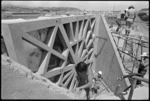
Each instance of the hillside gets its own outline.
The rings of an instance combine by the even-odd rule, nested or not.
[[[149,8],[144,8],[139,11],[149,11]]]
[[[140,10],[138,14],[139,18],[143,21],[149,21],[149,8],[144,8]]]
[[[33,13],[31,12],[38,13],[42,13],[43,11],[46,12],[50,12],[65,11],[82,11],[80,9],[71,7],[38,7],[34,8],[30,7],[23,7],[8,5],[2,5],[1,11],[2,13],[7,12],[22,12],[20,13],[26,12]]]

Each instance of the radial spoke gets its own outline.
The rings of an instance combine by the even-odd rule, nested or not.
[[[67,88],[67,86],[73,76],[74,73],[72,72],[70,76],[68,78],[64,84]]]
[[[91,50],[87,53],[90,54],[92,53],[94,49],[92,48],[93,49],[89,49]]]
[[[81,44],[78,52],[78,56],[79,58],[83,49],[84,42],[82,40],[82,44]]]
[[[52,49],[52,53],[61,59],[65,60],[67,58],[58,52]]]
[[[89,22],[89,19],[86,23],[83,33],[83,38],[85,38],[88,26]]]
[[[73,30],[73,26],[71,22],[70,23],[70,24],[71,33],[70,33],[72,36],[74,40],[75,36],[73,35],[75,35]]]
[[[76,76],[75,72],[73,76],[73,77],[69,90],[72,91],[75,85]]]
[[[90,39],[89,44],[88,42],[87,48],[88,48],[92,45],[93,41],[93,39]]]
[[[60,85],[61,83],[61,81],[64,75],[64,71],[62,74],[61,72],[61,75],[57,83],[56,84]]]
[[[54,29],[54,31],[53,31],[50,39],[48,43],[48,45],[51,49],[52,48],[55,40],[57,29],[58,31],[58,27],[57,25]]]
[[[91,30],[89,31],[88,31],[85,41],[86,45],[88,42],[89,38],[91,34]]]
[[[87,63],[88,64],[93,62],[92,58],[91,60],[87,60],[86,64]]]
[[[79,39],[82,38],[82,35],[84,22],[83,20],[82,23],[79,34]]]
[[[75,82],[73,89],[74,91],[76,89],[78,81],[76,79]]]
[[[85,54],[85,58],[84,56],[82,60],[83,61],[88,57],[88,53],[86,56]]]
[[[92,31],[93,29],[95,24],[95,20],[94,20],[91,26]]]
[[[65,75],[62,80],[62,82],[68,78],[73,72],[71,71]]]
[[[40,74],[44,74],[47,70],[48,65],[51,54],[49,51],[48,53],[41,64],[37,73]]]
[[[85,48],[82,53],[81,58],[83,58],[87,52],[87,50]]]
[[[51,70],[44,74],[43,75],[44,77],[49,78],[53,76],[55,76],[61,73],[62,72],[62,68],[58,67],[56,68]]]

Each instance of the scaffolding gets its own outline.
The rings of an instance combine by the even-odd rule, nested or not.
[[[112,35],[116,44],[116,46],[118,50],[124,66],[125,70],[127,70],[127,73],[129,73],[129,75],[124,75],[123,77],[119,78],[121,80],[126,78],[130,79],[129,80],[131,84],[131,85],[124,90],[125,91],[126,91],[130,88],[131,88],[128,96],[128,100],[131,100],[133,96],[134,89],[135,89],[137,84],[137,80],[139,80],[141,81],[149,84],[149,79],[148,79],[141,77],[140,78],[140,74],[137,71],[139,67],[138,64],[139,59],[141,59],[140,55],[144,52],[150,53],[149,52],[149,41],[144,40],[144,38],[140,31],[139,30],[138,31],[136,26],[133,26],[133,30],[132,31],[137,35],[127,35],[126,30],[124,26],[121,26],[120,31],[120,33],[118,33],[112,32]],[[119,95],[121,99],[125,99],[122,93],[120,93],[116,95]],[[130,65],[129,67],[125,64],[130,63]],[[121,34],[123,33],[124,30],[125,32],[125,34]],[[122,47],[120,47],[120,44],[122,44]],[[148,58],[149,60],[149,55]],[[130,81],[131,80],[132,78],[132,81]],[[136,67],[136,71],[135,69]],[[148,65],[149,67],[149,64]],[[119,90],[119,87],[118,88]]]

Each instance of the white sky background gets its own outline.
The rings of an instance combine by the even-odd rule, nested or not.
[[[2,5],[7,4],[9,4],[21,6],[38,7],[73,7],[78,8],[82,10],[92,10],[101,11],[99,10],[104,11],[111,11],[115,10],[115,11],[119,10],[123,10],[127,8],[131,5],[133,5],[137,11],[138,10],[139,10],[143,8],[149,8],[149,1],[2,1]],[[115,3],[115,7],[114,5]]]

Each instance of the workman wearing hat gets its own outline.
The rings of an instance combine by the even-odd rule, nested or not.
[[[126,14],[127,10],[128,9],[125,10],[119,14],[118,14],[116,22],[118,26],[116,30],[117,33],[121,27],[122,23],[120,22],[128,20],[127,19]]]
[[[145,51],[141,56],[141,60],[139,60],[140,62],[139,66],[138,73],[142,75],[139,77],[144,77],[144,76],[146,73],[149,66],[149,57],[147,53]],[[137,80],[137,85],[140,85],[141,83],[141,81],[139,80]]]

